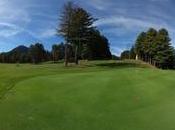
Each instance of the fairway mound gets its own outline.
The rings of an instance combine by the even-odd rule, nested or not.
[[[116,68],[127,68],[134,67],[138,68],[136,67],[141,68],[155,68],[155,67],[149,64],[142,61],[130,60],[123,60],[119,61],[100,61],[92,63],[90,64],[94,64],[96,66],[101,67]]]

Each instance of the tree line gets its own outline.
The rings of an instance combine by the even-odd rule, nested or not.
[[[65,47],[66,45],[63,43],[58,44],[54,44],[52,45],[52,49],[53,50],[49,51],[45,49],[43,44],[41,43],[38,43],[30,45],[30,47],[22,46],[24,45],[19,46],[8,52],[6,52],[0,53],[0,63],[30,63],[37,64],[42,62],[51,61],[56,62],[54,63],[65,60]],[[100,51],[100,47],[98,48],[94,48],[95,52],[87,55],[91,55],[93,57],[81,57],[78,59],[85,60],[94,60],[111,59],[109,56],[107,59],[106,55],[104,55],[103,51]],[[67,50],[68,50],[67,57],[69,62],[75,62],[75,59],[73,47],[71,45],[67,45]],[[100,46],[100,43],[99,44]]]
[[[157,31],[156,29],[152,28],[151,28],[146,32],[141,32],[138,36],[135,43],[131,49],[126,51],[122,52],[121,57],[123,59],[132,59],[141,60],[153,65],[159,68],[166,69],[170,69],[174,68],[175,64],[175,50],[172,45],[171,42],[171,40],[168,31],[165,29],[164,28]]]
[[[34,44],[32,44],[29,48],[25,46],[19,46],[8,52],[1,53],[0,56],[0,62],[3,63],[34,63],[36,64],[42,62],[47,61],[51,59],[51,52],[50,52],[46,50],[45,49],[43,45],[44,44],[38,43]]]
[[[62,60],[64,59],[66,67],[68,64],[68,62],[75,62],[77,65],[79,60],[93,60],[108,59],[112,59],[112,55],[110,51],[110,47],[108,39],[103,35],[101,33],[94,25],[94,23],[97,19],[93,18],[91,14],[81,7],[77,5],[72,2],[67,2],[63,7],[61,14],[59,17],[59,25],[57,26],[56,33],[58,36],[62,36],[65,40],[65,42],[63,43],[58,44],[54,44],[51,51],[46,51],[42,43],[37,43],[32,45],[28,48],[24,46],[20,46],[16,48],[9,52],[0,54],[0,62],[3,63],[18,63],[16,62],[23,63],[38,63],[46,61],[57,61]]]

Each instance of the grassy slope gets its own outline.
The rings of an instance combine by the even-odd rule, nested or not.
[[[61,65],[52,65],[50,64],[34,66],[30,65],[21,65],[18,67],[15,65],[0,65],[0,97],[0,130],[53,130],[57,129],[62,130],[141,130],[168,130],[175,129],[174,120],[175,122],[175,78],[175,72],[161,70],[148,68],[147,65],[134,64],[130,63],[120,63],[108,62],[96,62],[71,68],[65,68]]]

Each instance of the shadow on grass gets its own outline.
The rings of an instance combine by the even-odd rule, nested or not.
[[[132,67],[135,68],[133,67],[143,68],[147,68],[149,67],[145,64],[137,63],[123,62],[117,62],[115,63],[101,63],[95,64],[95,66],[109,68],[125,68]]]
[[[123,60],[125,61],[120,61],[108,60],[110,61],[103,60],[87,61],[82,61],[84,60],[80,61],[80,62],[78,66],[74,63],[69,63],[68,67],[85,68],[92,67],[107,68],[120,68],[118,69],[123,68],[152,68],[152,66],[146,63],[139,61],[131,60],[127,61]],[[46,62],[43,64],[63,64],[64,62],[65,61],[60,61],[56,62],[50,61],[51,62]]]

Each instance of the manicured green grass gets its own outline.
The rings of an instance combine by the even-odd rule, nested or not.
[[[17,66],[13,64],[14,65],[0,64],[0,130],[175,130],[175,72],[155,69],[145,64],[127,62],[99,61],[97,62],[88,62],[76,67],[75,66],[66,68],[61,64],[24,65]]]

